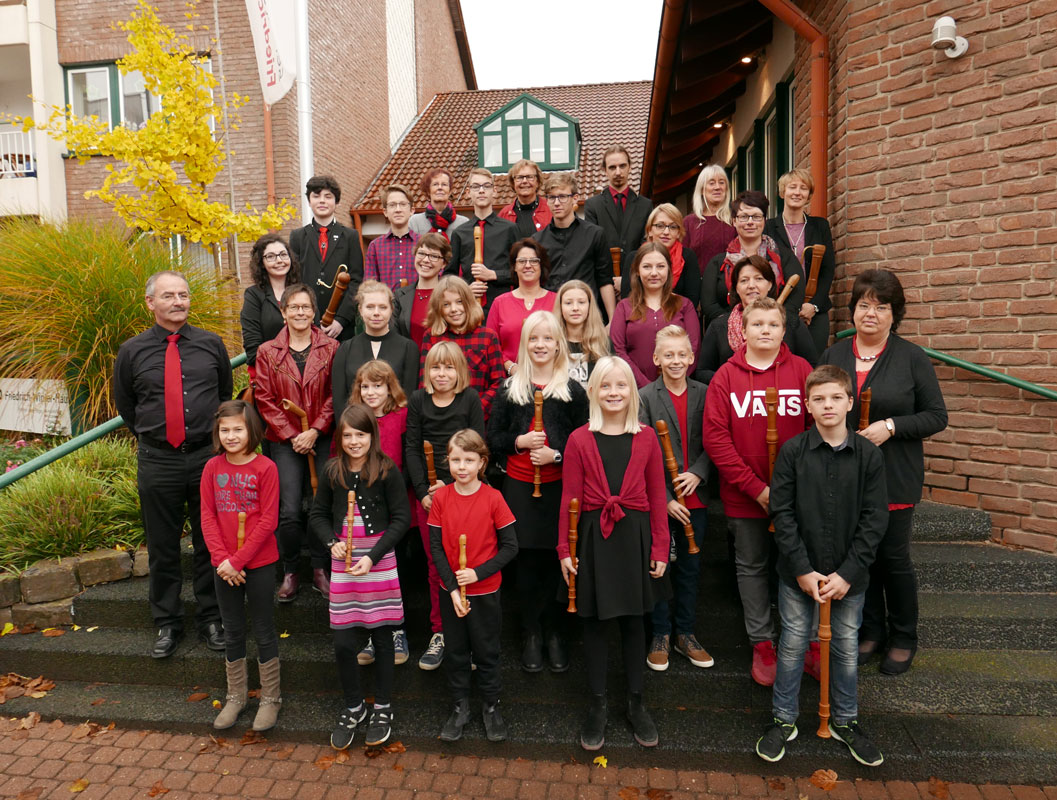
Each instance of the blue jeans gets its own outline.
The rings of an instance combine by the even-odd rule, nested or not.
[[[813,632],[813,620],[817,603],[806,593],[781,581],[779,588],[779,606],[782,628],[777,655],[777,669],[773,692],[773,716],[789,724],[796,723],[799,711],[798,698],[803,671],[804,657]],[[831,719],[834,724],[844,725],[857,718],[857,679],[858,633],[862,620],[864,592],[831,602],[830,689]]]
[[[700,554],[689,555],[688,550],[689,544],[682,524],[668,516],[669,530],[676,546],[677,558],[670,566],[670,577],[673,593],[675,631],[677,635],[693,635],[696,621],[696,608],[700,569]],[[669,600],[659,600],[654,608],[651,617],[654,636],[672,635]],[[698,546],[702,547],[707,529],[707,508],[690,510],[691,522]]]

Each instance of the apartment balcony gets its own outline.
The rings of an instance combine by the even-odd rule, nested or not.
[[[28,9],[26,0],[0,0],[0,46],[13,45],[29,45]]]

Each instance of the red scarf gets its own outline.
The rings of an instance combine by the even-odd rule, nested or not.
[[[769,235],[764,235],[761,240],[757,254],[765,257],[770,264],[775,276],[775,289],[779,294],[785,282],[781,267],[781,261],[775,241]],[[725,282],[729,295],[733,294],[731,288],[733,268],[743,257],[739,237],[734,237],[727,246],[726,256],[719,270],[724,276]],[[732,296],[728,301],[733,305],[735,300]]]
[[[728,317],[727,326],[727,330],[728,342],[733,352],[737,352],[745,343],[743,324],[743,311],[741,303],[737,303],[731,310]]]
[[[447,230],[455,216],[454,206],[449,202],[443,212],[438,212],[429,202],[426,207],[425,212],[431,226],[431,232],[438,232],[448,240]]]
[[[671,260],[672,282],[673,291],[681,276],[685,265],[685,261],[683,251],[683,245],[681,241],[677,240],[668,248]]]

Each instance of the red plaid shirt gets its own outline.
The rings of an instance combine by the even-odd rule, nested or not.
[[[467,360],[470,379],[470,386],[479,393],[486,420],[501,382],[507,377],[498,336],[491,329],[481,326],[473,331],[463,334],[457,334],[448,330],[438,336],[434,336],[427,330],[424,335],[420,352],[420,387],[424,373],[426,355],[436,341],[450,340],[460,347]]]
[[[414,266],[413,249],[418,237],[414,232],[409,232],[401,237],[394,236],[391,231],[369,242],[365,258],[364,280],[376,280],[388,285],[392,290],[398,288],[401,279],[407,279],[409,284],[414,283],[418,277]]]

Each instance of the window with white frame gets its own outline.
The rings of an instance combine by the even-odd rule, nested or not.
[[[576,169],[580,146],[579,125],[577,120],[551,107],[528,94],[523,94],[476,125],[479,146],[478,163],[493,172],[504,172],[523,157],[536,162],[543,171]]]
[[[123,74],[114,63],[65,68],[67,100],[76,116],[95,116],[107,123],[110,128],[120,125],[132,130],[138,130],[144,126],[151,115],[161,109],[163,100],[147,90],[144,77],[139,71],[130,71]],[[207,55],[198,62],[206,72],[212,72],[211,61]],[[214,123],[211,117],[210,127],[213,131]]]

